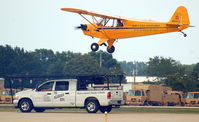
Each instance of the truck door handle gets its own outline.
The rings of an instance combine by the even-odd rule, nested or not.
[[[47,93],[47,95],[51,95],[51,93]]]
[[[64,94],[70,94],[68,92]]]

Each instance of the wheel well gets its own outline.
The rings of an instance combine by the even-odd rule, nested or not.
[[[29,98],[21,98],[18,103],[17,107],[19,107],[20,102],[25,99],[30,100],[33,106],[34,106],[32,100]]]
[[[85,106],[87,101],[92,100],[96,100],[98,102],[99,106],[100,104],[97,98],[93,97],[89,97],[87,98],[86,98],[84,102],[84,106]]]

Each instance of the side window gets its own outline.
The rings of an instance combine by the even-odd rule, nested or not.
[[[52,91],[52,89],[54,82],[48,82],[44,84],[37,89],[37,91]]]
[[[135,96],[141,96],[141,91],[137,90],[135,92]]]
[[[117,25],[115,26],[120,27],[124,26],[123,25],[123,22],[121,20],[117,19]]]
[[[68,91],[69,86],[69,82],[62,81],[60,82],[56,82],[55,91]]]
[[[2,93],[2,95],[8,95],[8,92],[5,90],[3,90]]]

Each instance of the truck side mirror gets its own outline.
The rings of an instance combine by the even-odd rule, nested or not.
[[[40,91],[39,86],[38,88],[38,84],[35,89],[35,91]]]

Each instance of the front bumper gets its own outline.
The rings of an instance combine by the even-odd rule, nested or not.
[[[13,100],[13,104],[15,108],[18,108],[18,100]]]

